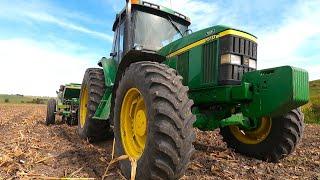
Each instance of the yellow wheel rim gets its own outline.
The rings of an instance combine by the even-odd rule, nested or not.
[[[141,156],[144,150],[146,141],[147,133],[147,111],[145,105],[144,99],[141,93],[137,88],[130,88],[127,92],[123,100],[121,109],[120,118],[120,128],[122,143],[126,154],[133,159],[138,160]]]
[[[261,120],[261,122],[258,128],[255,129],[250,131],[246,131],[242,130],[237,126],[230,126],[231,133],[235,136],[236,139],[243,143],[248,144],[256,144],[260,143],[267,138],[271,130],[272,125],[272,121],[271,118],[267,117],[263,117]]]
[[[84,86],[83,90],[82,88],[82,93],[80,99],[80,124],[81,128],[83,128],[86,120],[87,113],[87,109],[88,99],[89,99],[87,86]]]

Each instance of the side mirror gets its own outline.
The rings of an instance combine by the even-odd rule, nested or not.
[[[112,52],[111,51],[110,56],[113,57],[117,56],[117,52]]]
[[[190,29],[187,29],[184,33],[184,35],[188,35],[193,33],[194,32]]]

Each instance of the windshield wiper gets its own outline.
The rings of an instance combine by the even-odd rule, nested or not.
[[[183,34],[180,30],[173,22],[172,18],[168,15],[169,20],[168,18],[168,20],[175,29],[176,31],[180,33],[181,37],[183,37]]]

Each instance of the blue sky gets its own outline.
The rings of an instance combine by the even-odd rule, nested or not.
[[[60,84],[71,82],[81,82],[85,69],[96,66],[96,62],[103,56],[108,56],[111,48],[113,36],[111,29],[115,15],[125,4],[125,0],[66,0],[0,0],[0,93],[53,96]],[[148,1],[170,7],[190,17],[193,24],[190,28],[194,31],[214,25],[221,24],[232,26],[250,32],[258,37],[258,69],[284,65],[291,65],[307,69],[310,74],[310,79],[320,79],[320,10],[320,1],[264,0],[253,1],[245,0],[233,0],[229,1],[219,0],[172,0],[171,5],[169,0],[150,0]]]

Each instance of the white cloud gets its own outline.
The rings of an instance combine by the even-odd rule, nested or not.
[[[35,3],[30,3],[24,2],[14,3],[6,1],[2,1],[0,4],[0,18],[10,19],[28,23],[28,24],[32,24],[35,22],[41,22],[50,23],[59,26],[68,30],[76,31],[87,34],[91,36],[99,39],[103,39],[112,42],[113,40],[113,36],[102,32],[97,31],[83,25],[77,24],[76,25],[75,21],[80,21],[85,22],[91,24],[101,24],[101,22],[95,19],[92,19],[85,15],[77,12],[69,12],[63,9],[53,6],[49,2],[43,1],[38,1]]]
[[[94,66],[96,65],[88,62],[95,56],[90,54],[78,56],[75,55],[65,54],[54,49],[46,48],[52,46],[51,44],[46,44],[26,39],[11,39],[9,40],[0,40],[0,74],[1,80],[0,93],[14,94],[17,93],[28,95],[53,96],[55,95],[55,91],[59,86],[61,84],[73,82],[77,82],[81,83],[86,68]]]
[[[103,33],[92,30],[87,28],[80,25],[77,25],[73,23],[69,22],[65,20],[59,19],[51,15],[46,13],[30,12],[25,12],[25,15],[28,17],[38,21],[44,21],[42,22],[52,23],[57,25],[61,27],[73,30],[84,33],[86,33],[93,36],[107,40],[110,42],[114,41],[113,40],[113,36]]]
[[[305,67],[308,71],[309,75],[309,79],[311,80],[315,80],[320,79],[319,76],[320,68],[320,64],[316,64],[318,65],[307,66]],[[320,56],[318,56],[318,59],[320,59]]]
[[[159,4],[163,6],[168,7],[191,18],[192,25],[192,29],[199,30],[203,28],[211,26],[214,22],[217,22],[219,17],[213,15],[217,14],[219,8],[216,3],[212,2],[207,2],[192,0],[172,0],[170,4],[170,0],[148,0],[148,2],[152,2],[156,4]]]
[[[299,1],[289,12],[285,12],[287,16],[282,21],[281,26],[277,29],[266,31],[261,30],[260,34],[259,43],[259,54],[258,52],[259,67],[264,68],[285,65],[292,65],[299,66],[303,65],[305,67],[301,67],[308,70],[310,74],[310,79],[320,79],[319,68],[317,73],[314,69],[315,66],[308,66],[312,61],[315,62],[315,57],[320,57],[320,53],[318,56],[312,56],[304,57],[300,55],[300,49],[304,46],[320,46],[320,42],[314,42],[317,44],[306,44],[305,42],[311,38],[320,37],[320,13],[317,9],[320,5],[320,1]],[[318,65],[315,67],[319,67]]]
[[[14,94],[18,93],[28,95],[55,96],[55,90],[62,84],[73,82],[81,83],[85,69],[91,67],[96,66],[99,56],[94,52],[90,52],[87,44],[79,44],[75,42],[68,41],[62,33],[58,38],[54,34],[43,32],[43,34],[39,34],[40,39],[49,39],[45,42],[43,42],[32,39],[32,28],[30,28],[30,34],[17,34],[15,38],[8,39],[4,34],[1,35],[0,42],[0,93]],[[88,27],[79,22],[89,22],[90,18],[83,18],[84,15],[76,12],[69,12],[64,9],[53,6],[46,1],[41,1],[23,2],[12,0],[14,2],[8,1],[0,1],[0,18],[5,20],[15,22],[12,24],[26,23],[32,26],[37,26],[37,24],[52,24],[73,31],[81,32],[88,36],[94,37],[112,42],[112,37],[107,34],[99,32]],[[94,24],[99,21],[93,21]]]

